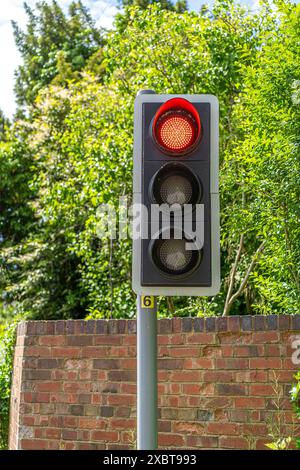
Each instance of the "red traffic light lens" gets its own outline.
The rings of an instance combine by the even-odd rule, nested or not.
[[[201,124],[198,112],[190,102],[181,98],[175,98],[166,102],[159,109],[154,118],[153,127],[153,134],[156,142],[162,151],[176,155],[179,155],[187,153],[193,150],[198,143],[201,133]]]

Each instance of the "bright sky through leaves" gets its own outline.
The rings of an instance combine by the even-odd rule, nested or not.
[[[5,0],[5,8],[1,8],[0,15],[0,61],[1,65],[0,82],[0,109],[2,109],[6,116],[11,117],[15,110],[15,103],[13,91],[14,81],[14,71],[20,63],[20,56],[15,46],[14,41],[11,24],[11,20],[15,20],[21,27],[25,27],[26,21],[26,16],[23,6],[24,0]],[[89,7],[93,17],[96,19],[98,25],[109,28],[112,24],[114,15],[117,11],[117,0],[83,0],[84,4]],[[187,1],[191,10],[198,10],[203,3],[211,3],[211,1],[193,0]],[[58,3],[66,9],[71,2],[71,0],[59,0]],[[35,5],[38,0],[26,0],[27,4],[31,7]],[[242,0],[242,3],[249,4],[256,4],[256,0]]]

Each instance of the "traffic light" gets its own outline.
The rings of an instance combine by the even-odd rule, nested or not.
[[[151,91],[145,91],[138,94],[135,102],[134,121],[133,220],[133,267],[132,271],[133,289],[139,295],[214,295],[219,291],[220,277],[218,168],[218,99],[211,95],[158,95]]]

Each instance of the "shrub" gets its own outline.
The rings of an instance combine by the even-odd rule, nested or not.
[[[16,324],[15,322],[0,328],[0,450],[6,449],[8,445],[9,415],[9,410],[13,364],[13,360],[15,340]]]
[[[298,371],[298,372],[295,376],[296,382],[292,388],[291,393],[291,399],[296,415],[297,419],[300,420],[300,371]],[[300,448],[300,437],[296,437],[296,446],[299,450]]]

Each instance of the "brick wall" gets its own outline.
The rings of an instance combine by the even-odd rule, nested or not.
[[[278,379],[278,391],[283,393],[280,404],[283,411],[284,432],[291,433],[292,414],[288,397],[288,392],[296,366],[292,364],[292,341],[300,332],[300,316],[273,316],[164,319],[159,321],[159,448],[237,449],[262,448],[268,439],[267,421],[275,423],[278,416],[274,404],[274,377]],[[119,320],[26,322],[19,324],[15,356],[11,408],[10,449],[121,449],[134,448],[136,405],[136,323],[132,320]]]

